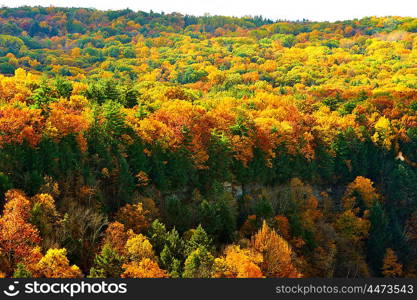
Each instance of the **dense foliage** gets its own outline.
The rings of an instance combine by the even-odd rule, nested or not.
[[[273,22],[262,18],[200,17],[142,12],[44,7],[2,8],[0,13],[0,157],[0,275],[10,277],[134,277],[143,278],[188,277],[416,277],[417,271],[417,19],[400,17],[374,18],[337,22]]]

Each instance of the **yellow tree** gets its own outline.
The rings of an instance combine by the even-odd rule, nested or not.
[[[286,241],[267,225],[265,221],[264,222],[261,229],[252,237],[251,242],[252,248],[262,254],[263,260],[260,264],[263,274],[267,277],[294,278],[298,278],[302,276],[293,263],[293,253],[291,248],[287,241]]]
[[[148,258],[144,258],[138,262],[133,262],[126,264],[122,266],[124,270],[121,276],[123,278],[167,278],[168,276],[165,270],[160,269],[156,262]]]
[[[343,199],[343,205],[344,209],[352,209],[362,204],[366,209],[370,208],[375,200],[379,200],[380,196],[376,190],[373,186],[373,182],[369,179],[361,176],[357,176],[353,182],[348,185],[345,193]]]
[[[262,278],[263,276],[262,272],[258,265],[263,259],[261,254],[257,253],[250,249],[242,249],[238,246],[234,245],[231,245],[226,248],[224,257],[218,258],[215,259],[215,272],[214,277],[241,278]]]
[[[67,252],[65,248],[61,249],[49,249],[43,258],[42,257],[36,266],[36,272],[40,277],[53,278],[79,278],[83,276],[79,268],[75,265],[70,266],[67,256]]]
[[[399,263],[397,257],[395,253],[392,249],[388,248],[387,248],[383,262],[382,273],[385,277],[400,277],[403,275],[402,264]]]
[[[145,258],[154,259],[155,259],[155,254],[152,247],[151,243],[149,241],[144,235],[140,234],[134,234],[132,230],[129,233],[130,237],[127,241],[125,247],[126,251],[126,255],[130,260],[135,261],[139,261]]]
[[[124,271],[120,277],[127,278],[163,278],[168,276],[166,271],[160,269],[156,261],[156,257],[151,244],[147,238],[141,234],[135,234],[130,230],[128,233],[130,236],[126,243],[125,247],[126,257],[127,263],[123,264],[122,269],[123,267]]]

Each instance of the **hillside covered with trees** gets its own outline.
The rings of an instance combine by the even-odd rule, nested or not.
[[[29,7],[12,8],[2,7],[0,11],[0,230],[0,277],[220,278],[274,277],[417,277],[417,19],[400,17],[368,18],[340,22],[274,21],[259,17],[185,16],[178,13],[169,14],[123,11],[102,11],[81,8]]]

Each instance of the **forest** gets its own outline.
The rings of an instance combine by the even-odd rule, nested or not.
[[[195,16],[126,10],[108,11],[80,8],[38,7],[0,7],[0,277],[29,278],[302,278],[417,277],[417,19],[405,17],[373,17],[335,22],[269,20],[262,17]]]

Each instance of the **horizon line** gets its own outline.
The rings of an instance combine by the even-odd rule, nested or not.
[[[406,18],[417,19],[417,17],[408,16],[392,15],[385,15],[381,16],[375,15],[371,15],[360,17],[354,17],[349,19],[327,20],[315,20],[306,18],[298,19],[275,19],[263,16],[262,14],[250,15],[231,15],[213,14],[209,12],[206,12],[202,14],[192,14],[184,13],[176,11],[167,12],[161,11],[155,11],[151,9],[148,11],[138,9],[138,10],[133,9],[129,7],[122,9],[103,9],[92,7],[68,6],[59,6],[51,5],[47,6],[37,5],[29,5],[11,6],[5,5],[0,3],[0,9],[6,8],[11,9],[28,8],[52,8],[83,9],[87,9],[99,11],[104,12],[113,11],[117,11],[130,10],[135,13],[143,12],[148,13],[154,13],[162,15],[166,15],[179,14],[183,16],[204,17],[217,17],[244,18],[251,18],[253,19],[257,17],[266,20],[272,21],[274,23],[283,22],[287,22],[318,23],[336,23],[350,21],[360,20],[368,18]]]

